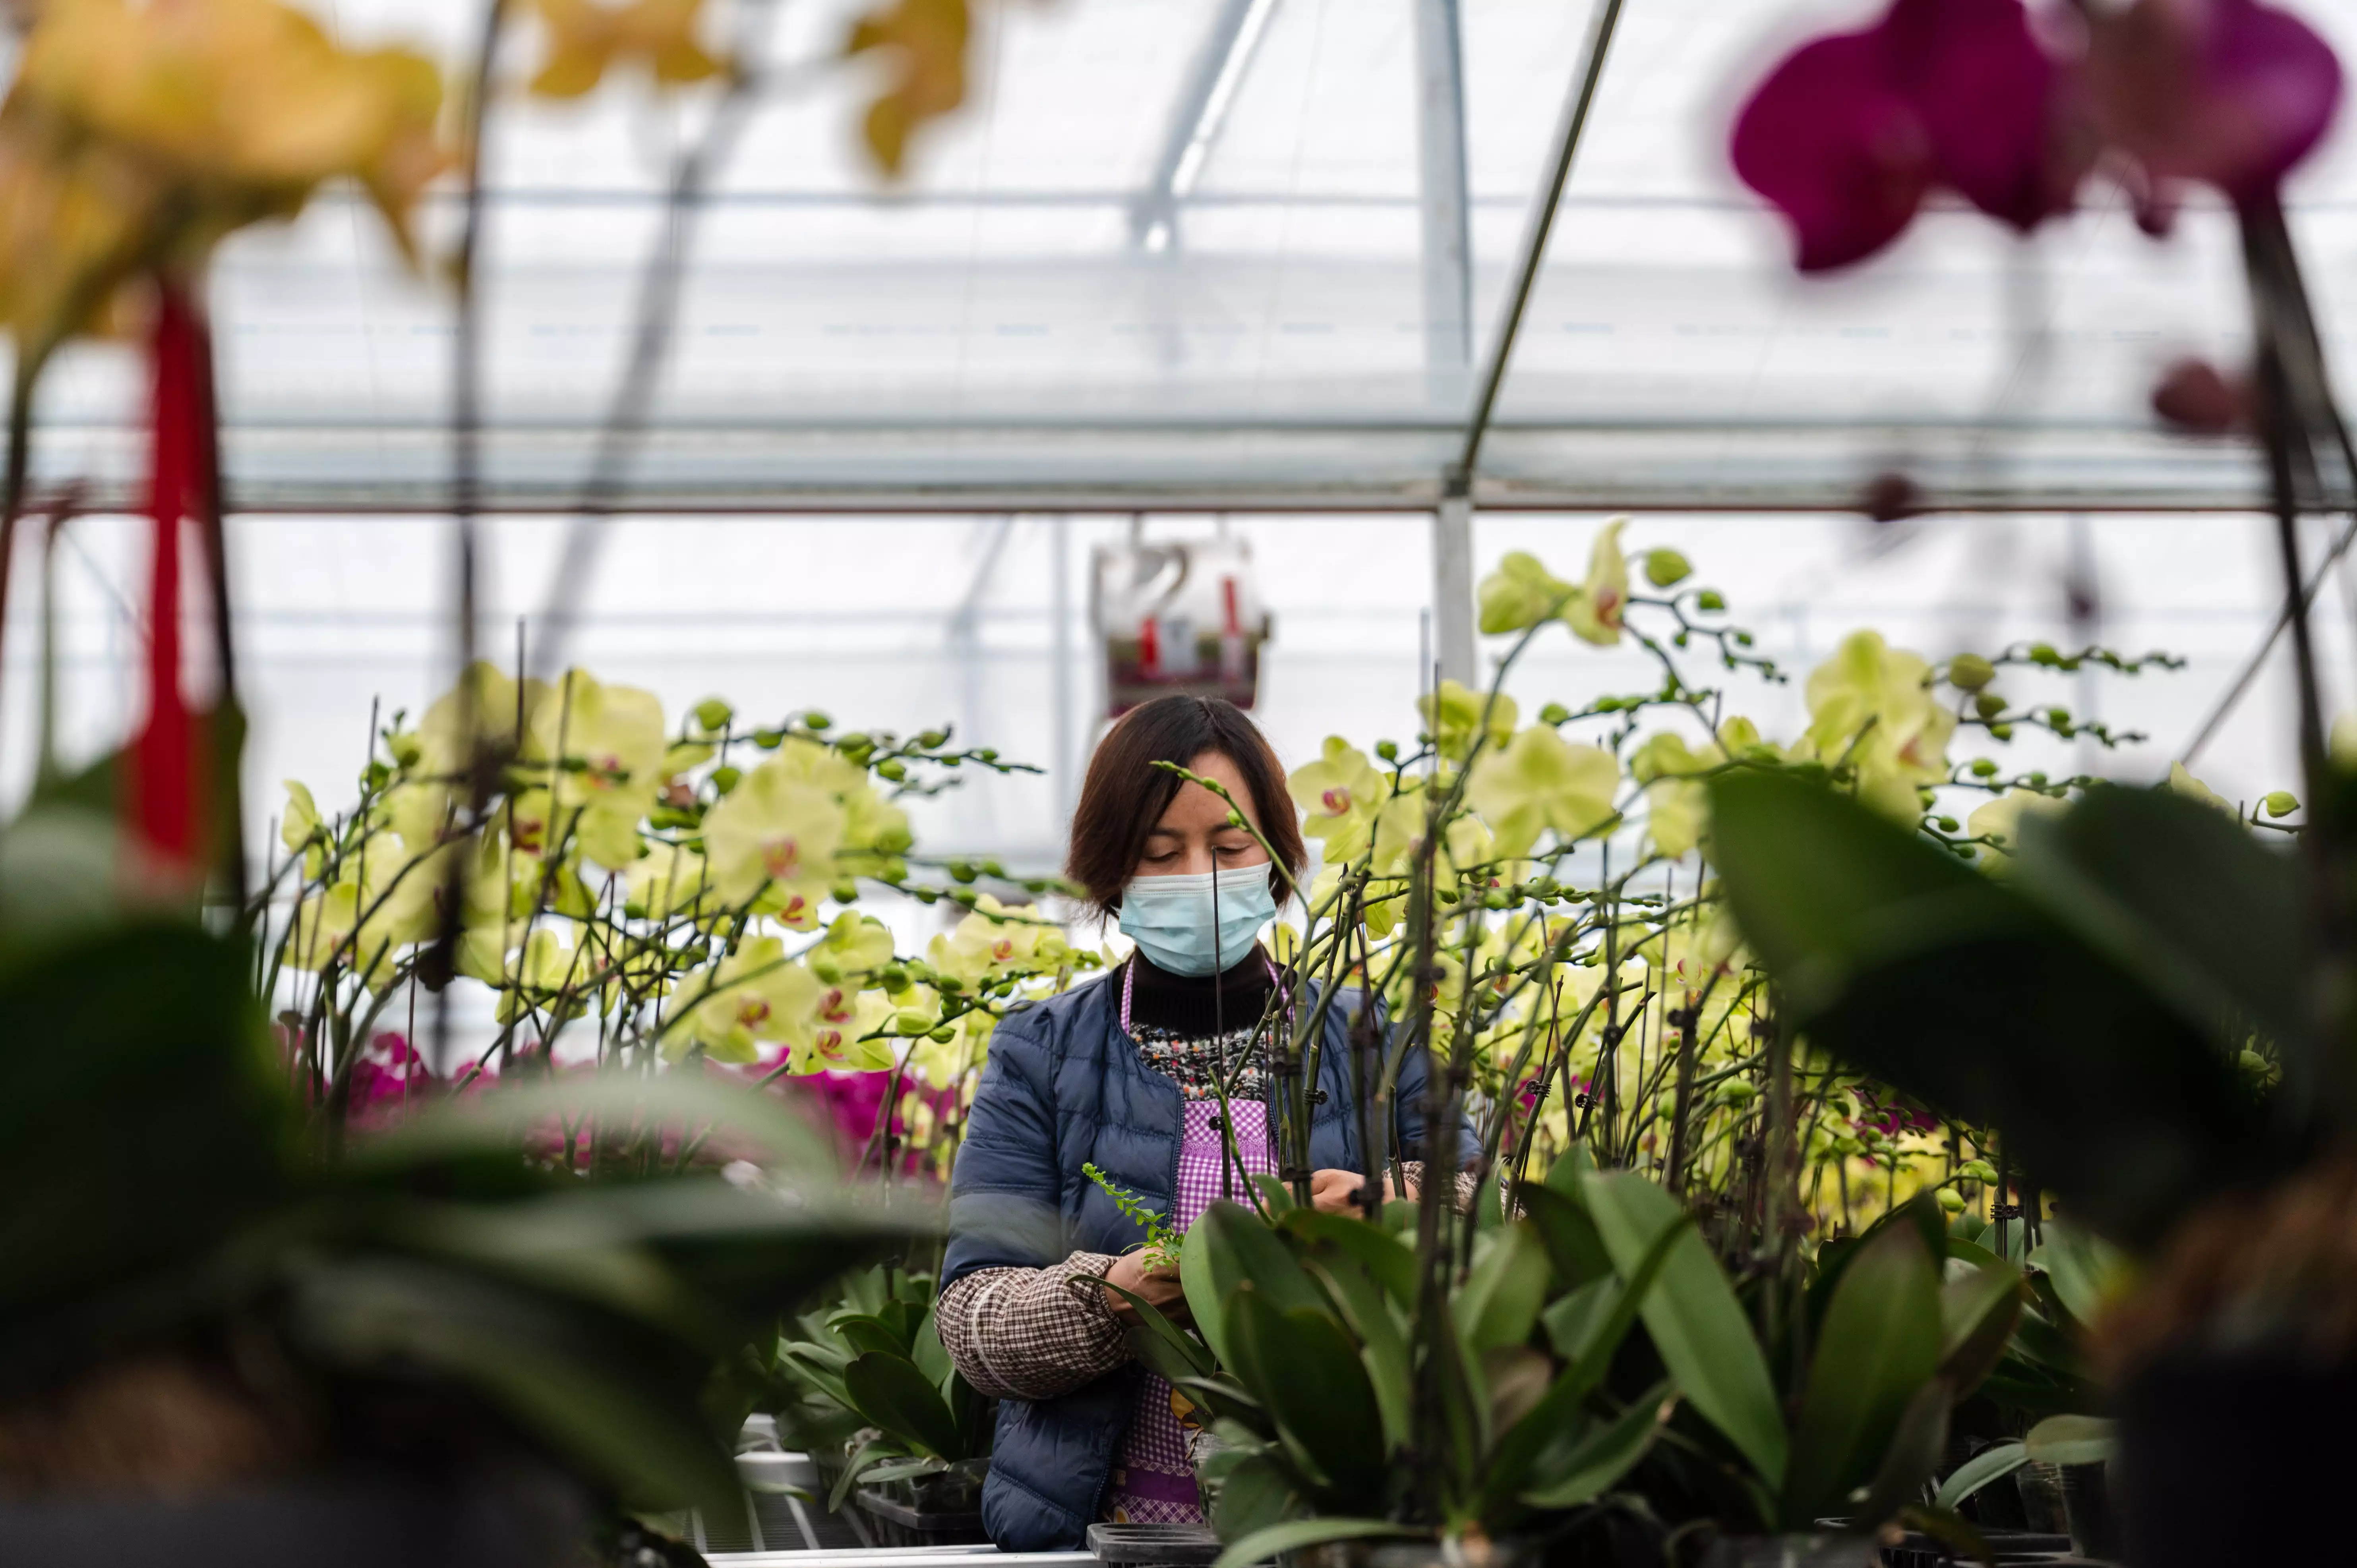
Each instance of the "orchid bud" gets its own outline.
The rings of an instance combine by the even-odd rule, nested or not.
[[[730,704],[717,697],[710,697],[698,703],[693,711],[694,717],[700,728],[708,733],[724,731],[734,717],[734,711]]]
[[[1996,672],[1994,666],[1986,658],[1972,653],[1961,653],[1951,659],[1948,669],[1948,678],[1951,684],[1961,691],[1976,693],[1986,687],[1994,679]]]
[[[1683,554],[1674,550],[1663,548],[1651,551],[1646,557],[1645,573],[1648,581],[1657,587],[1669,588],[1692,575],[1692,565]]]
[[[2298,809],[2299,801],[2289,791],[2276,790],[2266,796],[2262,803],[2268,816],[2272,818],[2281,818]]]

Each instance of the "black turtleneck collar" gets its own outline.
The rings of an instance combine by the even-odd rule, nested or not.
[[[1139,951],[1129,959],[1135,976],[1131,1003],[1131,1022],[1168,1031],[1183,1039],[1210,1038],[1222,1023],[1231,1031],[1254,1024],[1261,1016],[1275,985],[1265,951],[1256,943],[1248,956],[1217,978],[1216,1007],[1213,978],[1175,976],[1157,968]]]

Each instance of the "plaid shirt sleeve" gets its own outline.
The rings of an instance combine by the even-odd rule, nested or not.
[[[978,1269],[942,1292],[936,1318],[942,1343],[955,1367],[978,1392],[992,1397],[1033,1400],[1052,1398],[1085,1386],[1128,1360],[1125,1327],[1113,1313],[1103,1290],[1074,1279],[1074,1275],[1103,1276],[1114,1262],[1112,1256],[1074,1251],[1062,1264],[1040,1269],[1012,1267]]]
[[[1455,1207],[1461,1213],[1470,1214],[1473,1210],[1479,1189],[1479,1173],[1470,1169],[1457,1172]],[[1420,1188],[1426,1165],[1420,1161],[1404,1161],[1401,1167],[1411,1187]],[[1504,1186],[1505,1169],[1501,1165],[1501,1187]]]

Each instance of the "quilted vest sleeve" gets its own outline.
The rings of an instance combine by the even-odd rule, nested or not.
[[[977,1268],[1004,1266],[1045,1267],[1065,1256],[1052,1079],[1055,1035],[1062,1022],[1050,1008],[1034,1008],[1006,1017],[993,1033],[988,1059],[970,1112],[967,1131],[953,1169],[949,1214],[951,1236],[941,1281],[943,1287]]]

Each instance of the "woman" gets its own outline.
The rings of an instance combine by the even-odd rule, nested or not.
[[[1247,717],[1225,701],[1173,695],[1142,705],[1117,723],[1094,755],[1072,823],[1066,874],[1137,946],[1111,976],[1007,1017],[996,1030],[953,1176],[948,1250],[937,1318],[944,1345],[969,1383],[1002,1401],[982,1516],[1002,1550],[1081,1549],[1092,1521],[1180,1522],[1200,1520],[1181,1413],[1169,1384],[1131,1363],[1124,1340],[1135,1309],[1098,1279],[1174,1313],[1185,1310],[1177,1270],[1148,1272],[1129,1251],[1145,1238],[1082,1169],[1090,1163],[1182,1229],[1254,1172],[1275,1173],[1265,1065],[1248,1047],[1277,981],[1276,966],[1255,940],[1307,859],[1278,760]],[[1359,995],[1344,991],[1324,1003],[1318,1088],[1311,1095],[1312,1201],[1329,1211],[1354,1204],[1365,1166],[1345,1030]],[[1421,1151],[1425,1054],[1410,1052],[1395,1085],[1393,1147]],[[1279,868],[1215,793],[1152,765],[1160,760],[1219,781],[1284,865]]]

